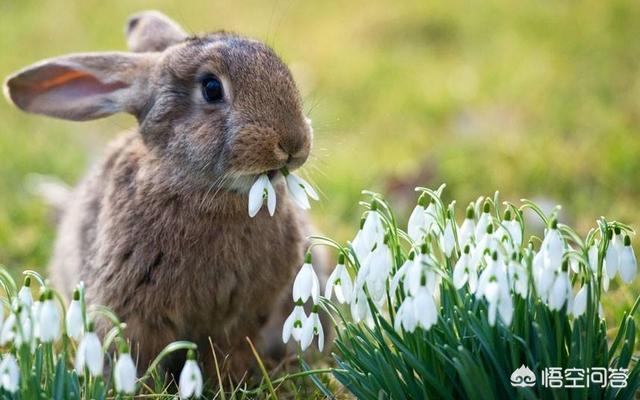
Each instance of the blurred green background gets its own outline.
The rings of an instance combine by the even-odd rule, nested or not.
[[[350,237],[359,218],[357,204],[362,187],[386,192],[404,213],[414,205],[413,186],[448,184],[447,197],[463,204],[477,196],[498,190],[511,201],[524,197],[563,206],[562,220],[576,226],[584,234],[600,214],[640,227],[640,136],[640,1],[487,1],[483,2],[371,1],[185,1],[0,0],[0,77],[45,57],[80,51],[125,50],[123,28],[128,15],[143,9],[156,8],[170,15],[191,32],[226,29],[257,37],[274,47],[290,65],[298,81],[316,132],[315,150],[306,172],[325,196],[313,209],[317,225],[327,234],[343,240]],[[115,134],[136,124],[131,117],[119,116],[93,122],[73,123],[26,115],[0,100],[0,262],[13,269],[45,266],[55,234],[50,209],[26,189],[25,178],[30,172],[51,175],[75,183]],[[611,298],[617,309],[628,304],[639,291],[633,289],[618,290]]]

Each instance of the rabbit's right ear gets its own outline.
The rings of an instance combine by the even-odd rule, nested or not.
[[[187,33],[174,21],[165,15],[157,11],[151,10],[138,13],[130,17],[127,23],[125,32],[126,34],[128,48],[132,51],[137,52],[141,52],[164,51],[167,47],[179,43],[188,37]]]
[[[114,52],[112,53],[94,53],[76,54],[45,60],[19,71],[7,79],[4,86],[5,96],[21,109],[27,112],[46,115],[69,120],[89,120],[103,117],[119,112],[127,112],[139,118],[151,96],[150,77],[152,69],[157,63],[158,53],[135,54]]]

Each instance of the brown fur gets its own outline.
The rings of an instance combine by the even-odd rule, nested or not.
[[[277,344],[284,316],[281,299],[286,299],[288,309],[291,279],[303,259],[309,227],[304,216],[288,198],[282,178],[277,179],[277,213],[271,218],[264,209],[253,219],[247,213],[247,191],[258,174],[287,165],[291,170],[303,164],[311,150],[311,131],[303,115],[301,99],[288,69],[270,48],[259,42],[229,33],[219,33],[183,39],[176,25],[156,13],[142,13],[129,23],[128,33],[133,50],[146,53],[100,53],[68,56],[46,61],[17,73],[7,81],[8,95],[21,109],[74,120],[97,118],[122,110],[136,115],[141,127],[115,140],[104,158],[76,188],[65,211],[51,263],[51,278],[56,287],[68,294],[79,280],[85,281],[88,303],[106,305],[124,320],[134,348],[138,348],[139,366],[144,368],[168,342],[183,339],[195,341],[206,358],[209,336],[222,354],[232,353],[236,372],[244,370],[250,362],[244,337],[257,338],[264,325],[271,331],[260,334],[266,343]],[[205,73],[214,73],[224,84],[226,99],[222,104],[207,104],[202,97],[198,77]],[[164,36],[157,33],[163,25],[173,29]],[[174,371],[180,364],[179,360],[167,367]],[[96,94],[74,98],[85,91]]]

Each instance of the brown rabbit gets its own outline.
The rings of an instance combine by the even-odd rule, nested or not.
[[[264,43],[226,32],[188,37],[178,25],[157,11],[136,14],[127,24],[128,45],[135,53],[120,52],[73,54],[42,61],[18,72],[6,81],[5,94],[23,111],[78,121],[105,117],[118,112],[128,112],[137,118],[140,128],[113,141],[105,157],[74,190],[64,212],[51,265],[51,282],[67,295],[78,281],[85,281],[88,303],[107,305],[125,322],[142,370],[168,342],[181,339],[197,342],[206,365],[210,338],[223,354],[230,353],[237,372],[250,364],[245,337],[278,343],[284,315],[293,275],[302,262],[309,228],[304,215],[289,199],[279,169],[285,166],[292,170],[305,163],[311,148],[312,130],[303,112],[301,98],[287,66]],[[247,214],[247,192],[260,173],[268,173],[276,183],[277,209],[273,218],[263,208],[254,219]],[[177,360],[166,368],[173,372],[182,364]],[[272,346],[264,351],[283,350]]]

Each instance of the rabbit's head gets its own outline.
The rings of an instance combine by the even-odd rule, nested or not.
[[[270,48],[261,42],[226,32],[188,37],[177,24],[158,12],[151,11],[134,15],[127,24],[126,31],[128,44],[133,53],[121,52],[73,54],[46,60],[28,67],[9,77],[5,84],[5,95],[22,110],[70,120],[89,120],[103,117],[119,112],[126,112],[135,116],[140,124],[139,131],[149,151],[181,180],[209,186],[216,182],[231,190],[246,191],[257,175],[266,172],[274,175],[281,167],[296,168],[305,162],[310,150],[312,131],[308,119],[304,116],[301,98],[288,68]]]

